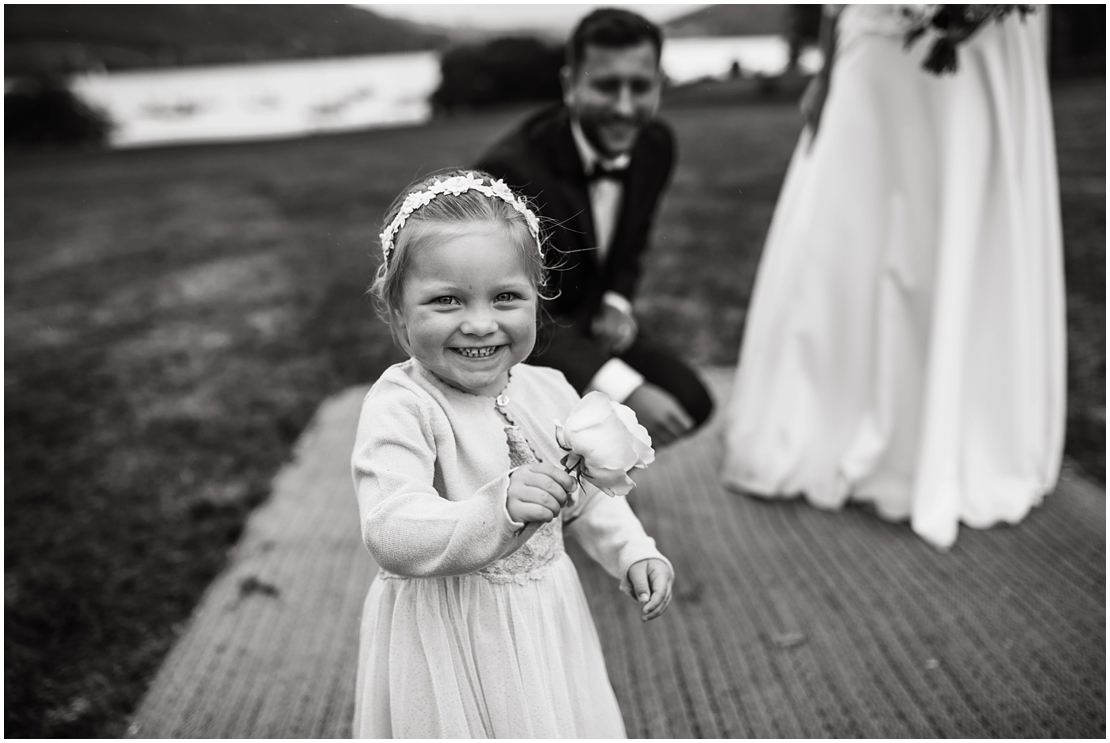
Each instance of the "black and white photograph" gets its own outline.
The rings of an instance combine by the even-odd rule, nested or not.
[[[1106,32],[1106,5],[552,4],[14,4],[5,9],[5,738],[1106,739]]]

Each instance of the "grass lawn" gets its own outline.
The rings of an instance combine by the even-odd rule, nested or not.
[[[369,382],[401,357],[363,294],[376,264],[374,240],[385,208],[403,186],[428,171],[467,164],[523,114],[514,109],[415,128],[278,142],[101,153],[7,154],[5,190],[5,559],[6,733],[13,737],[122,736],[131,711],[204,590],[223,565],[251,509],[265,498],[272,478],[322,398],[347,386]],[[734,364],[754,272],[781,180],[801,125],[792,99],[735,103],[720,95],[713,100],[690,98],[665,110],[680,137],[680,164],[662,213],[638,304],[645,324],[697,364]],[[1104,79],[1057,85],[1055,96],[1067,254],[1070,382],[1068,451],[1094,478],[1104,479],[1105,417],[1105,119]]]

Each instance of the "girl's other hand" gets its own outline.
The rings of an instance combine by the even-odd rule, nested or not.
[[[577,482],[572,476],[560,468],[548,463],[535,462],[520,467],[510,475],[506,507],[510,517],[517,522],[549,522],[559,515],[567,501],[568,495],[574,492],[577,487]]]
[[[647,621],[658,617],[665,611],[671,600],[674,577],[672,569],[668,563],[657,558],[649,558],[635,563],[629,568],[628,577],[632,587],[632,594],[642,605],[642,620]]]

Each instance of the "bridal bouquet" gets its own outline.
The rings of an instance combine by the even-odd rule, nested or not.
[[[914,6],[914,12],[906,12],[911,18],[911,25],[905,36],[905,46],[909,47],[932,27],[939,34],[923,64],[926,70],[938,75],[955,72],[958,68],[957,48],[984,23],[992,20],[1001,21],[1016,11],[1023,18],[1035,9],[1032,5],[944,5]]]
[[[626,495],[635,485],[627,473],[634,468],[642,468],[654,461],[655,455],[648,432],[637,420],[635,413],[629,408],[613,401],[602,392],[594,391],[584,396],[572,410],[564,423],[556,422],[556,438],[560,446],[569,453],[561,461],[568,473],[574,474],[581,484],[583,478],[611,496]]]

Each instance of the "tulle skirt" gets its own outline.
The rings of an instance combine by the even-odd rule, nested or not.
[[[474,574],[444,578],[405,578],[378,573],[367,595],[361,627],[354,736],[369,738],[625,738],[620,710],[607,674],[597,633],[574,565],[565,552],[547,564],[528,574],[497,576]]]
[[[1045,61],[1045,11],[984,26],[959,52],[959,72],[945,77],[930,76],[920,66],[928,41],[906,51],[899,35],[872,33],[865,18],[882,9],[848,7],[841,18],[839,48],[818,136],[804,132],[790,164],[761,259],[728,414],[723,481],[736,490],[767,497],[805,496],[814,506],[836,509],[850,498],[871,502],[884,518],[910,521],[915,532],[941,549],[954,544],[960,522],[975,527],[1019,521],[1055,486],[1062,454],[1065,414],[1065,317],[1062,246],[1054,140]]]

